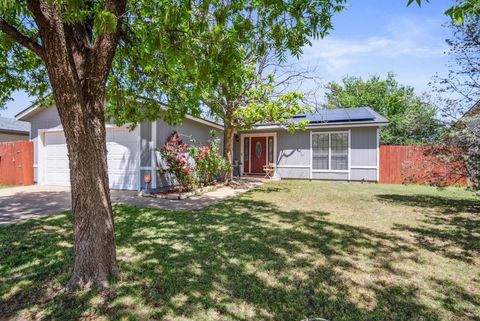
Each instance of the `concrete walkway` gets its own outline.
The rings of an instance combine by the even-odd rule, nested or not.
[[[13,223],[32,218],[55,214],[71,209],[71,203],[70,188],[66,187],[50,186],[40,186],[35,185],[31,186],[17,187],[0,189],[0,225],[4,224]],[[263,184],[266,180],[259,178],[242,178],[238,184],[232,184],[232,186],[225,187],[183,200],[172,200],[156,198],[140,197],[136,191],[111,190],[112,203],[132,205],[140,207],[157,208],[188,211],[196,211],[245,192],[252,188]]]

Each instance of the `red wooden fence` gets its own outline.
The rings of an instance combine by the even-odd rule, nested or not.
[[[33,167],[33,142],[22,141],[20,142],[14,142],[0,143],[0,184],[11,185],[32,185],[34,180]]]
[[[431,156],[426,156],[424,152],[431,147],[417,146],[402,146],[386,145],[380,147],[380,166],[379,170],[380,174],[380,183],[393,184],[400,184],[412,181],[413,183],[426,184],[432,181],[434,177],[443,177],[443,183],[446,185],[467,185],[467,180],[466,175],[445,175],[453,172],[452,168],[458,168],[455,164],[443,164]]]

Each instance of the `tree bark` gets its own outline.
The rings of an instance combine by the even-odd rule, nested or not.
[[[74,235],[74,259],[73,274],[68,285],[72,287],[106,286],[109,280],[118,276],[113,218],[108,177],[105,120],[103,111],[107,78],[109,74],[118,39],[118,27],[116,32],[104,32],[93,41],[84,23],[74,24],[65,24],[55,3],[47,1],[29,0],[28,6],[39,28],[42,45],[38,50],[47,70],[52,89],[53,95],[65,134],[69,159]],[[119,17],[125,12],[126,0],[111,0],[105,2],[105,8]]]
[[[223,150],[224,158],[230,163],[228,164],[233,165],[233,142],[234,140],[235,128],[231,126],[227,125],[225,125],[224,130],[224,146]],[[233,166],[231,168],[231,169],[226,178],[228,182],[232,179],[233,175]]]

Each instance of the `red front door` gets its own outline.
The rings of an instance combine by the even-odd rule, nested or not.
[[[251,173],[264,173],[264,168],[263,168],[266,164],[266,137],[252,137],[251,140],[250,152],[251,162]]]

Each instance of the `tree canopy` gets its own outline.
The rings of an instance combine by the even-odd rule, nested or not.
[[[420,97],[415,94],[413,87],[403,85],[398,83],[393,73],[389,73],[384,80],[378,76],[373,76],[366,80],[358,77],[346,76],[341,83],[331,82],[327,84],[326,97],[326,108],[333,108],[344,107],[346,108],[368,106],[387,118],[391,124],[381,131],[381,143],[386,144],[428,144],[434,142],[438,139],[442,126],[440,121],[436,117],[437,111],[435,107],[428,103],[426,97]]]
[[[122,124],[162,118],[171,124],[181,122],[185,113],[199,114],[204,98],[213,97],[219,85],[228,83],[234,74],[243,70],[237,66],[247,58],[272,50],[280,62],[289,55],[300,56],[302,46],[309,44],[310,39],[324,36],[332,27],[331,16],[344,8],[345,0],[288,0],[279,2],[242,0],[178,0],[174,1],[156,0],[0,0],[0,105],[4,105],[14,91],[23,90],[32,96],[53,98],[59,114],[66,138],[70,168],[70,176],[75,243],[74,266],[70,286],[104,285],[117,276],[113,216],[109,191],[104,105],[107,100],[109,117]]]

